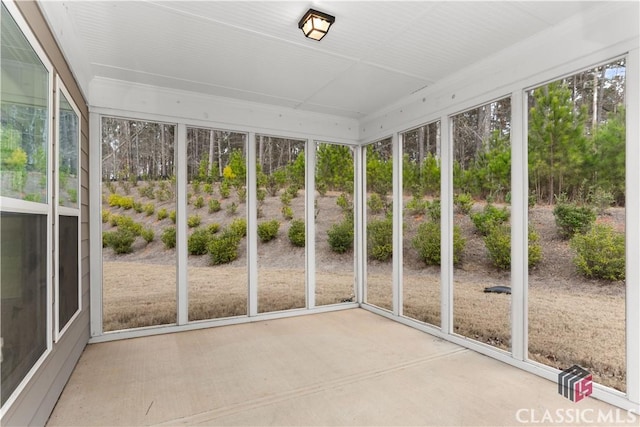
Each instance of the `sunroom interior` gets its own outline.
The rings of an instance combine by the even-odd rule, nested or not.
[[[291,325],[323,324],[302,315],[346,315],[325,323],[396,321],[410,339],[434,338],[498,361],[497,370],[514,367],[548,386],[548,394],[557,394],[558,374],[577,364],[594,377],[590,399],[629,412],[621,422],[638,421],[640,410],[640,267],[636,259],[640,245],[640,168],[635,167],[640,155],[640,7],[636,1],[500,2],[262,2],[184,1],[80,2],[2,0],[2,132],[0,136],[2,425],[44,425],[58,402],[74,406],[72,376],[90,375],[99,368],[81,364],[106,343],[152,339],[169,334],[285,319]],[[323,40],[310,40],[300,31],[299,20],[311,7],[336,17]],[[213,422],[194,413],[155,418],[155,422]],[[422,424],[456,423],[459,418],[432,418]],[[423,347],[393,339],[393,343],[419,353]],[[350,418],[335,424],[366,424],[371,418]],[[402,418],[387,417],[381,423],[402,424]],[[314,424],[313,415],[290,423]],[[104,424],[128,421],[104,417]],[[464,422],[482,424],[475,415]],[[355,351],[344,358],[366,357]],[[269,422],[256,417],[244,423]]]

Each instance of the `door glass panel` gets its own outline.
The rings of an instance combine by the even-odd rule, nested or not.
[[[59,218],[59,292],[59,330],[62,330],[72,317],[79,309],[79,281],[78,248],[78,216],[60,216]]]
[[[453,241],[454,283],[454,331],[461,335],[504,350],[511,350],[511,309],[510,280],[511,262],[510,200],[511,184],[510,99],[506,98],[453,116],[453,153],[454,224]]]
[[[58,92],[60,96],[59,103],[60,115],[59,113],[58,140],[59,144],[58,159],[59,182],[58,195],[59,205],[74,208],[78,208],[79,183],[79,163],[78,159],[79,155],[79,118],[69,102],[62,92]]]
[[[538,230],[543,251],[543,262],[528,270],[528,358],[562,370],[578,364],[592,373],[594,381],[621,391],[626,391],[625,306],[626,286],[631,285],[625,281],[625,125],[625,59],[590,69],[534,89],[528,93],[529,113],[528,127],[529,209],[529,221]]]
[[[176,253],[175,249],[176,185],[174,156],[175,126],[161,123],[108,117],[102,117],[102,173],[103,285],[103,331],[109,331],[147,326],[176,323]]]
[[[440,158],[440,122],[435,122],[407,132],[403,136],[403,271],[403,315],[440,327],[440,321]]]

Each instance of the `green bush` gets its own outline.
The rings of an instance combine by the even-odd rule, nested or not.
[[[210,234],[216,234],[220,229],[220,225],[217,223],[212,223],[208,225],[206,229]]]
[[[198,229],[191,234],[188,239],[188,253],[192,255],[203,255],[207,253],[208,249],[208,245],[212,235],[207,229]]]
[[[235,201],[228,205],[227,206],[227,213],[230,215],[234,215],[237,213],[238,207],[238,205]]]
[[[305,224],[303,220],[292,220],[288,233],[289,239],[293,245],[301,247],[305,247]]]
[[[425,213],[428,205],[428,202],[424,200],[418,195],[414,195],[411,200],[407,202],[406,206],[406,210],[410,213],[414,215],[420,215]]]
[[[194,194],[199,194],[200,192],[200,181],[196,180],[193,180],[192,185],[192,190]]]
[[[246,202],[246,188],[242,186],[237,188],[237,192],[238,200],[241,204],[242,203]]]
[[[286,206],[290,206],[292,198],[291,194],[286,191],[281,194],[280,199],[283,205]]]
[[[291,198],[296,198],[300,189],[300,187],[299,186],[295,184],[291,184],[286,190],[285,193],[290,195]]]
[[[211,195],[213,194],[213,188],[211,184],[209,183],[205,183],[203,187],[203,190],[206,194]]]
[[[267,193],[267,191],[263,188],[258,188],[256,194],[257,200],[260,202],[264,201],[266,197]]]
[[[117,231],[109,232],[105,240],[107,241],[109,246],[113,249],[116,254],[125,254],[133,252],[132,246],[136,238],[136,236],[129,229],[123,228],[125,229],[118,229]],[[104,240],[104,234],[103,237]]]
[[[143,206],[142,204],[138,202],[134,202],[133,204],[133,208],[136,213],[142,213],[143,211]]]
[[[353,212],[353,204],[349,197],[346,193],[342,193],[337,197],[336,202],[336,204],[342,209],[343,213]]]
[[[293,219],[294,214],[292,208],[289,206],[282,206],[281,211],[283,216],[286,220],[290,220]]]
[[[105,247],[109,247],[111,243],[112,237],[114,233],[113,231],[107,232],[109,231],[104,231],[102,234],[102,247],[105,248]]]
[[[204,205],[204,200],[203,196],[198,196],[194,202],[194,208],[199,209],[203,207]]]
[[[472,213],[470,217],[479,234],[486,235],[490,230],[490,229],[498,225],[502,224],[510,218],[510,214],[506,207],[500,209],[491,204],[487,204],[484,208],[482,212],[476,213]]]
[[[431,203],[426,204],[426,210],[428,215],[431,220],[435,222],[439,222],[441,217],[441,204],[439,199],[434,199]]]
[[[111,213],[110,211],[106,209],[102,209],[102,223],[108,223],[111,215]]]
[[[153,203],[148,203],[144,205],[143,209],[146,215],[146,216],[150,216],[154,214],[155,210],[155,207]]]
[[[217,212],[221,210],[221,206],[220,202],[216,199],[210,199],[208,203],[208,212],[211,214]]]
[[[219,190],[221,198],[224,199],[228,198],[230,196],[231,186],[229,182],[225,178],[220,184]]]
[[[247,223],[246,219],[242,218],[237,218],[232,221],[229,226],[229,231],[240,239],[246,236],[247,232]]]
[[[149,228],[144,228],[141,232],[141,236],[147,243],[151,243],[154,240],[155,236],[153,229]]]
[[[226,230],[219,236],[211,236],[207,247],[210,259],[212,265],[218,265],[232,262],[234,260],[238,258],[238,248],[240,239],[232,232]]]
[[[367,205],[369,209],[370,213],[375,214],[383,212],[385,208],[385,204],[383,200],[377,193],[372,193],[367,202]]]
[[[606,225],[597,224],[584,234],[575,234],[570,242],[572,249],[576,252],[573,260],[579,272],[586,277],[603,279],[612,281],[625,280],[625,238],[623,233],[617,232],[610,226]]]
[[[354,225],[352,221],[348,220],[332,225],[327,232],[328,236],[328,242],[332,250],[337,253],[343,253],[349,250],[353,247],[354,233]]]
[[[274,239],[278,232],[280,226],[280,222],[274,219],[275,220],[265,221],[258,224],[257,228],[257,232],[258,236],[262,242],[268,242]]]
[[[131,217],[124,215],[117,217],[116,221],[116,225],[119,230],[127,230],[135,236],[139,236],[141,234],[143,227],[141,224],[135,222]]]
[[[576,234],[585,232],[590,229],[596,218],[596,214],[592,208],[587,206],[578,206],[572,203],[562,202],[558,202],[553,211],[557,227],[558,226],[560,235],[564,238],[570,238]]]
[[[412,245],[418,252],[420,258],[424,261],[426,265],[440,265],[441,261],[441,252],[440,223],[428,221],[421,224],[418,228],[417,234],[412,241]],[[456,266],[461,262],[466,242],[462,236],[460,227],[454,224],[453,233],[453,262]]]
[[[142,197],[146,197],[150,199],[154,199],[154,188],[150,182],[149,184],[143,187],[138,187],[138,191],[140,196]]]
[[[454,205],[459,212],[466,215],[470,213],[474,203],[472,196],[468,193],[463,193],[454,195]]]
[[[392,220],[389,218],[381,220],[374,220],[369,222],[367,226],[367,231],[368,253],[369,257],[381,261],[388,261],[392,256],[393,250],[392,237],[393,233]]]
[[[174,225],[175,223],[176,225],[176,212],[177,211],[173,210],[169,213],[169,217]]]
[[[123,196],[118,195],[117,193],[109,194],[107,201],[110,207],[120,207],[126,210],[130,209],[134,207],[134,201],[133,197]]]
[[[168,217],[168,213],[166,208],[161,208],[157,213],[157,218],[158,220],[162,220]]]
[[[118,219],[120,216],[120,215],[112,213],[109,217],[109,221],[111,226],[116,227],[118,223]]]
[[[175,248],[176,244],[176,228],[174,227],[168,227],[163,230],[163,232],[161,238],[162,241],[167,249]]]
[[[484,242],[489,254],[489,256],[494,266],[501,269],[509,270],[511,267],[511,229],[509,225],[501,224],[490,229],[484,238]],[[539,242],[539,234],[531,227],[529,227],[528,236],[528,266],[533,267],[541,261],[542,257],[542,249]]]
[[[189,228],[199,227],[197,226],[199,226],[201,222],[201,218],[199,215],[195,214],[194,215],[190,215],[187,219],[187,224]]]

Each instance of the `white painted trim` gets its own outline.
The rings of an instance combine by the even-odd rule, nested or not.
[[[368,302],[368,262],[367,239],[367,169],[367,159],[366,146],[362,146],[359,151],[360,155],[360,183],[357,204],[358,202],[359,219],[356,219],[358,229],[359,237],[358,241],[360,256],[359,262],[361,262],[360,269],[362,274],[360,278],[362,293],[362,303]],[[354,209],[356,202],[354,196]]]
[[[56,75],[55,123],[54,130],[55,139],[54,143],[55,185],[55,199],[57,203],[53,206],[55,213],[55,231],[56,259],[59,260],[60,247],[59,242],[59,234],[60,216],[76,216],[78,221],[77,228],[78,235],[77,242],[78,282],[76,287],[78,296],[78,308],[64,326],[60,329],[60,294],[59,271],[54,271],[54,341],[58,342],[82,311],[82,253],[81,249],[82,233],[81,209],[82,205],[81,158],[82,153],[81,146],[81,116],[80,112],[60,77]],[[60,151],[59,129],[60,117],[60,93],[62,93],[76,115],[77,119],[77,189],[77,208],[60,206],[58,202],[60,195],[59,175]]]
[[[633,49],[628,55],[626,65],[626,86],[625,90],[626,104],[626,246],[626,354],[627,376],[627,395],[629,400],[640,407],[640,263],[638,263],[638,254],[640,254],[640,204],[640,169],[637,164],[640,157],[640,127],[638,119],[640,115],[640,49]]]
[[[102,195],[101,191],[102,169],[101,138],[101,116],[96,113],[89,113],[89,120],[89,219],[90,251],[91,255],[90,260],[90,319],[91,336],[99,336],[103,334],[103,294],[102,290],[103,284],[102,241],[102,221],[101,217],[102,207]]]
[[[176,279],[176,321],[179,326],[188,323],[189,315],[189,304],[188,297],[189,293],[188,270],[188,260],[187,245],[188,241],[187,220],[188,213],[187,204],[187,153],[188,149],[187,132],[186,125],[182,123],[178,123],[176,131],[176,138],[174,142],[174,154],[176,163],[174,173],[176,177]]]
[[[306,307],[310,309],[316,307],[316,269],[315,234],[316,230],[315,223],[315,181],[316,159],[316,142],[308,138],[305,142],[305,214],[306,235],[305,237],[306,285]]]
[[[249,131],[247,143],[247,159],[248,165],[247,169],[248,191],[247,197],[248,205],[247,237],[248,291],[247,312],[249,317],[253,317],[258,316],[258,268],[257,263],[258,259],[257,242],[257,183],[256,170],[257,156],[256,149],[257,145],[256,140],[256,133]]]
[[[393,169],[392,176],[392,198],[393,202],[392,209],[393,213],[392,232],[392,293],[392,310],[395,316],[401,316],[403,311],[402,273],[403,259],[403,190],[402,186],[403,182],[402,168],[403,158],[402,145],[403,147],[403,134],[394,133],[392,137],[392,165]]]
[[[441,176],[441,187],[440,191],[441,209],[441,308],[440,316],[441,320],[441,332],[450,335],[453,331],[453,247],[452,243],[453,235],[453,202],[452,198],[453,190],[453,159],[452,136],[452,122],[448,116],[443,116],[440,118]]]
[[[528,274],[528,253],[527,249],[528,223],[527,213],[528,209],[528,173],[526,149],[527,145],[526,114],[526,98],[521,91],[515,91],[511,97],[511,128],[510,133],[511,151],[511,267],[511,350],[514,358],[524,360],[527,354],[525,313],[527,309],[526,293]]]
[[[345,303],[314,307],[313,309],[302,308],[256,314],[255,316],[243,316],[195,321],[190,322],[184,325],[162,325],[140,328],[136,328],[106,332],[105,334],[91,338],[89,344],[115,341],[124,339],[139,338],[151,336],[224,326],[244,324],[269,320],[275,320],[285,318],[308,315],[359,308],[358,303]]]
[[[364,219],[362,207],[362,197],[363,189],[366,184],[363,172],[363,152],[364,148],[360,147],[353,147],[354,173],[354,187],[353,198],[354,220],[354,269],[356,292],[356,296],[355,300],[360,304],[366,300],[366,255],[364,252],[365,243],[363,229]]]

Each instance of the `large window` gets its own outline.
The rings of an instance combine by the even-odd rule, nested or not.
[[[256,153],[258,173],[257,179],[258,221],[258,312],[267,312],[298,308],[304,308],[306,304],[306,261],[305,250],[306,242],[305,209],[305,141],[257,135]]]
[[[246,224],[247,220],[246,197],[246,134],[219,130],[187,127],[187,219],[188,237],[187,241],[188,261],[189,321],[246,315],[248,290]]]
[[[454,332],[472,339],[506,350],[511,349],[511,301],[510,292],[511,250],[510,207],[511,188],[510,99],[506,98],[458,114],[452,117],[454,215],[453,224],[454,296],[453,300]]]
[[[175,125],[146,121],[139,121],[110,117],[102,117],[102,152],[103,292],[103,331],[109,331],[137,327],[176,323],[176,182],[174,153]]]
[[[575,74],[528,91],[529,118],[528,126],[529,220],[539,233],[544,259],[539,265],[530,267],[528,277],[528,350],[530,359],[562,370],[577,363],[592,372],[594,381],[622,391],[626,390],[625,305],[626,284],[625,279],[625,206],[626,196],[625,173],[625,60],[619,60]]]
[[[366,302],[388,310],[392,310],[393,297],[392,284],[393,229],[392,222],[392,177],[393,173],[392,154],[392,139],[390,138],[367,145],[366,147],[365,157],[366,161],[366,185],[365,200],[367,248],[366,281]]]
[[[57,181],[56,193],[59,205],[55,207],[57,214],[57,253],[59,254],[56,303],[57,311],[57,333],[61,333],[81,307],[80,264],[79,252],[80,220],[80,182],[79,177],[80,131],[79,114],[63,89],[62,83],[58,81],[58,97],[57,150],[56,161]]]
[[[440,197],[440,122],[435,122],[404,133],[403,138],[403,267],[403,315],[440,327],[440,268],[441,264],[440,241],[440,214],[441,210]]]
[[[37,54],[3,3],[1,15],[1,62],[2,68],[0,150],[0,274],[1,316],[0,341],[1,355],[1,402],[3,406],[49,347],[50,312],[47,307],[50,271],[48,263],[50,250],[49,239],[51,232],[51,195],[49,189],[51,181],[50,155],[51,85],[51,72]]]

